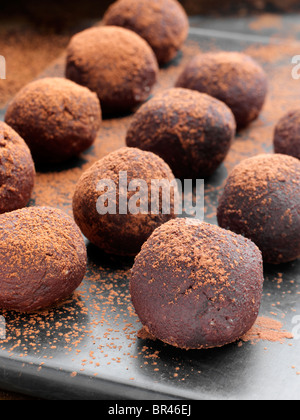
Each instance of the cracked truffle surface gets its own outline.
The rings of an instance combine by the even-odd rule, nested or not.
[[[34,159],[38,163],[59,163],[75,157],[90,147],[94,142],[101,123],[101,108],[97,96],[89,90],[63,78],[45,78],[33,82],[24,87],[15,97],[10,104],[5,115],[5,121],[17,131],[29,146]]]
[[[250,238],[259,247],[262,252],[265,262],[275,264],[290,262],[300,257],[300,161],[290,156],[278,154],[270,155],[266,154],[247,159],[234,168],[226,182],[223,194],[220,199],[218,210],[218,221],[220,226]]]
[[[133,266],[130,287],[133,305],[145,329],[153,336],[168,344],[185,349],[199,349],[219,347],[236,341],[251,328],[257,319],[262,295],[263,280],[263,268],[261,252],[250,240],[215,226],[192,219],[176,219],[165,224],[156,230],[144,245]]]
[[[1,280],[0,299],[0,308],[22,312],[31,312],[50,307],[70,296],[82,281],[86,271],[87,257],[85,244],[81,233],[73,220],[62,211],[46,207],[32,207],[0,215],[0,256],[1,260],[0,271]]]
[[[300,159],[300,110],[295,110],[289,112],[280,120],[276,126],[275,130],[274,139],[274,148],[276,153],[284,154],[292,156],[296,158]]]
[[[169,214],[163,214],[162,199],[162,193],[159,192],[159,204],[155,212],[152,212],[151,204],[152,200],[151,195],[155,189],[152,185],[151,180],[165,180],[169,182],[174,181],[174,176],[168,165],[160,158],[152,153],[133,148],[122,148],[108,155],[96,163],[82,175],[77,185],[73,200],[73,211],[76,222],[89,241],[107,253],[116,255],[133,256],[139,252],[143,244],[157,227],[175,217],[175,204],[178,196],[177,185],[171,189],[169,194],[166,198],[170,200]],[[134,214],[128,210],[127,205],[138,190],[139,186],[133,187],[132,191],[128,190],[129,183],[136,180],[146,181],[146,189],[140,188],[142,192],[139,202],[140,212]],[[99,212],[98,200],[104,200],[103,195],[108,192],[113,194],[104,198],[108,208],[106,213]],[[102,179],[113,183],[113,187],[99,188],[99,183]],[[120,178],[120,173],[126,173],[127,178],[124,184]],[[120,202],[124,202],[125,197],[125,212]],[[114,213],[110,210],[114,207]]]
[[[250,57],[242,53],[234,52],[218,52],[201,54],[194,57],[184,70],[177,81],[176,86],[190,89],[209,94],[227,104],[235,116],[238,128],[243,128],[258,118],[264,104],[268,89],[267,77],[264,71],[260,65]]]
[[[67,56],[66,77],[80,84],[87,87],[98,94],[104,114],[111,114],[130,111],[150,97],[151,90],[157,79],[158,73],[158,65],[155,55],[147,42],[134,32],[123,28],[112,26],[90,28],[77,34],[72,38],[67,50]]]
[[[168,163],[177,178],[190,178],[207,177],[213,174],[224,160],[229,150],[236,131],[236,125],[234,117],[231,111],[225,104],[210,96],[186,89],[176,88],[166,91],[156,96],[141,107],[134,116],[126,138],[127,145],[131,147],[137,147],[143,150],[150,151],[158,155]]]
[[[0,214],[16,210],[25,207],[30,200],[35,180],[35,168],[29,148],[21,137],[10,127],[6,123],[0,122]]]
[[[107,25],[112,25],[124,27],[137,33],[149,43],[155,53],[160,64],[166,64],[175,57],[185,41],[188,35],[189,25],[187,14],[179,2],[175,0],[138,0],[120,0],[112,4],[104,16],[104,23]]]

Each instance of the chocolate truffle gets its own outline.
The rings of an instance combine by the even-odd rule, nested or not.
[[[67,52],[66,76],[70,79],[89,88],[98,94],[104,114],[110,114],[130,111],[149,97],[152,88],[156,81],[158,73],[158,63],[152,50],[145,40],[135,33],[127,29],[111,26],[88,29],[76,35],[71,40]]]
[[[15,129],[24,139],[31,151],[35,162],[40,163],[59,163],[75,157],[90,147],[94,142],[101,123],[101,109],[97,95],[85,88],[63,78],[45,78],[33,82],[24,87],[16,96],[10,104],[5,115],[5,121]]]
[[[1,261],[0,270],[1,283],[0,294],[0,309],[22,312],[31,312],[51,307],[69,297],[80,284],[86,272],[87,257],[85,244],[81,233],[73,220],[62,211],[46,207],[33,207],[19,210],[9,213],[0,216],[0,257]]]
[[[30,199],[34,185],[35,177],[35,168],[29,148],[24,141],[13,129],[3,122],[0,122],[0,214],[22,208],[26,206]]]
[[[242,53],[232,52],[216,52],[197,55],[187,66],[177,81],[176,86],[195,90],[206,93],[226,103],[231,109],[237,121],[238,128],[243,128],[256,119],[259,115],[264,104],[268,88],[267,77],[262,67],[250,57]]]
[[[130,289],[133,305],[145,329],[153,336],[170,345],[185,349],[204,349],[224,346],[241,338],[254,325],[259,312],[264,278],[261,252],[251,241],[241,236],[195,219],[178,219],[165,224],[156,230],[144,245],[133,266],[130,284]]]
[[[295,110],[287,113],[278,123],[275,129],[274,140],[274,145],[275,153],[286,154],[294,157],[300,159],[300,110]]]
[[[138,0],[120,0],[112,4],[104,16],[104,23],[107,25],[112,25],[124,27],[137,33],[149,43],[155,53],[159,63],[163,64],[167,63],[175,57],[185,41],[187,37],[189,28],[188,18],[185,11],[181,5],[177,0]]]
[[[223,103],[216,99],[204,94],[186,89],[174,88],[161,93],[142,106],[133,117],[131,125],[128,131],[126,140],[128,146],[135,147],[155,153],[165,160],[178,178],[205,178],[214,173],[226,157],[236,130],[236,125],[234,117],[230,109]]]
[[[121,148],[98,161],[86,172],[81,177],[76,188],[73,200],[73,209],[75,220],[83,233],[92,243],[107,253],[125,256],[134,256],[139,252],[143,244],[157,227],[175,217],[176,200],[178,199],[178,193],[177,184],[173,185],[174,177],[168,165],[160,158],[152,153],[133,148]],[[165,180],[171,187],[167,193],[157,190],[157,181]],[[169,200],[169,206],[163,207]]]
[[[279,154],[275,155],[260,155],[243,161],[235,168],[227,179],[224,191],[219,201],[218,214],[218,221],[220,226],[249,238],[260,248],[265,262],[275,264],[290,262],[300,257],[300,161],[289,156]]]

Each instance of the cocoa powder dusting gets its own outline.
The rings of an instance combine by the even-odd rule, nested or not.
[[[157,79],[158,71],[158,64],[153,51],[145,40],[135,33],[127,29],[113,26],[101,26],[88,29],[73,36],[67,49],[66,77],[79,84],[87,87],[98,94],[104,114],[114,114],[131,110],[149,97],[151,90]]]
[[[285,342],[286,339],[290,340],[294,338],[293,334],[283,329],[283,324],[279,321],[266,317],[259,317],[256,322],[253,328],[246,334],[240,339],[245,342],[250,342],[254,344],[260,341],[278,342],[281,343]]]
[[[139,0],[138,8],[135,0],[119,0],[111,5],[105,15],[103,20],[106,25],[116,25],[125,27],[136,32],[149,43],[156,55],[159,63],[164,64],[174,58],[186,39],[188,34],[189,22],[185,11],[177,0]]]
[[[94,374],[107,366],[114,369],[122,362],[128,371],[128,379],[135,380],[130,371],[131,366],[139,366],[148,374],[152,374],[157,367],[146,357],[154,353],[151,344],[141,346],[136,335],[142,326],[132,306],[128,289],[129,271],[132,265],[132,260],[117,260],[112,257],[106,258],[89,245],[89,270],[86,280],[75,294],[61,306],[25,318],[7,313],[3,313],[6,320],[6,339],[1,341],[0,349],[11,357],[26,362],[36,355],[40,356],[40,369],[42,373],[46,363],[50,363],[58,355],[63,355],[72,367],[72,378],[83,372]],[[251,47],[244,51],[262,63],[268,74],[270,92],[260,118],[237,136],[224,163],[223,171],[230,172],[242,159],[266,152],[272,152],[273,129],[275,122],[289,110],[299,106],[298,82],[292,79],[290,61],[291,55],[299,54],[299,49],[291,46],[273,46]],[[131,115],[118,119],[104,120],[95,144],[78,159],[66,165],[55,167],[49,172],[38,172],[31,205],[59,207],[72,217],[72,199],[78,178],[97,161],[109,153],[125,146],[125,137],[131,121]],[[25,66],[15,60],[16,74],[14,82],[0,81],[0,100],[5,102],[28,81],[34,78],[44,66],[45,60],[44,44],[39,50],[39,55],[43,65],[37,69],[32,55],[28,56]],[[249,345],[262,341],[282,342],[293,337],[282,329],[282,323],[265,318],[258,318],[257,323],[243,339]],[[193,57],[201,52],[197,42],[189,41],[184,45],[182,60],[160,71],[158,82],[154,88],[154,93],[173,87],[181,72]],[[220,182],[217,186],[206,184],[206,220],[214,223],[217,198],[221,193],[224,183]],[[170,377],[180,381],[184,379],[184,362],[178,358],[170,368]],[[60,76],[64,74],[65,59],[61,59],[47,71],[48,75]],[[85,349],[88,342],[94,345],[94,354],[86,354]],[[282,275],[275,286],[280,287],[286,282]],[[49,41],[55,50],[54,59],[57,52],[54,41]],[[26,57],[16,51],[14,56]],[[20,78],[20,67],[25,77]],[[200,48],[205,51],[205,42]],[[198,379],[201,372],[195,371]],[[28,50],[31,41],[26,42]],[[63,51],[58,43],[59,53]],[[64,39],[61,43],[66,44],[68,40]],[[35,49],[30,46],[33,55]],[[32,62],[31,68],[27,62]]]
[[[156,341],[156,339],[147,329],[147,327],[144,327],[140,329],[137,334],[137,337],[142,340],[147,340]]]
[[[219,51],[196,55],[191,61],[181,74],[176,83],[176,86],[196,90],[200,92],[206,93],[226,103],[232,111],[235,116],[237,124],[239,129],[244,128],[257,119],[262,109],[268,90],[267,76],[261,66],[249,56],[245,54],[236,52],[227,52]]]
[[[100,104],[96,94],[85,88],[64,78],[47,77],[30,83],[20,90],[8,106],[5,115],[5,121],[20,134],[30,148],[34,161],[44,169],[46,165],[64,162],[79,155],[93,144],[101,124],[102,118]]]
[[[252,21],[249,26],[250,28],[256,31],[259,31],[267,29],[278,29],[278,30],[282,29],[283,25],[282,21],[281,16],[273,14],[267,14],[267,13],[260,16],[259,16]]]
[[[0,106],[4,106],[24,85],[35,78],[53,61],[63,53],[68,43],[69,39],[69,35],[63,35],[49,34],[45,35],[35,32],[30,29],[21,27],[7,27],[0,28],[0,54],[6,58],[7,80],[0,80]]]
[[[283,329],[283,325],[281,322],[271,318],[265,317],[258,317],[258,318],[255,324],[248,333],[245,334],[240,340],[247,343],[256,344],[261,341],[277,342],[282,344],[287,340],[291,340],[294,338],[293,334]],[[146,327],[143,327],[138,333],[138,339],[145,340],[156,341],[156,338],[148,331]]]
[[[176,88],[165,90],[150,100],[139,109],[132,118],[132,123],[127,133],[126,140],[127,145],[131,147],[137,147],[143,150],[150,151],[158,155],[168,163],[176,177],[180,179],[192,179],[206,178],[213,174],[224,160],[229,150],[236,131],[236,125],[234,117],[231,111],[224,103],[204,94],[187,89]]]

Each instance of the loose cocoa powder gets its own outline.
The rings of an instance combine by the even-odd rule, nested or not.
[[[283,329],[283,324],[279,321],[266,317],[259,317],[256,322],[253,328],[246,334],[242,337],[242,341],[247,342],[256,343],[260,341],[278,342],[281,343],[288,339],[293,339],[293,334]]]
[[[41,34],[27,27],[19,27],[14,26],[10,27],[3,26],[0,30],[0,55],[4,56],[6,60],[6,80],[0,80],[0,107],[4,106],[21,88],[39,75],[53,61],[62,54],[69,40],[70,35]]]

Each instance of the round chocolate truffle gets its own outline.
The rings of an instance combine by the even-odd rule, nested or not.
[[[158,63],[152,50],[145,40],[132,31],[120,27],[108,26],[88,29],[74,36],[68,46],[67,57],[66,76],[70,79],[89,88],[98,94],[103,111],[108,114],[130,111],[149,97],[152,88],[156,81],[158,73]]]
[[[275,155],[260,155],[243,161],[235,168],[227,179],[224,191],[219,201],[218,214],[218,221],[220,226],[249,238],[260,248],[265,262],[275,264],[290,262],[300,257],[300,161],[289,156],[279,154]]]
[[[59,163],[75,157],[90,147],[94,142],[101,123],[101,109],[97,95],[85,88],[63,78],[45,78],[33,82],[24,87],[15,97],[8,107],[4,120],[15,129],[24,139],[31,151],[35,162],[40,163]]]
[[[261,252],[251,241],[241,236],[195,219],[178,219],[165,224],[156,230],[144,245],[133,266],[130,287],[133,305],[145,329],[153,336],[168,344],[185,349],[200,349],[220,347],[238,340],[254,325],[259,312],[264,278]]]
[[[29,148],[24,141],[13,129],[3,122],[0,122],[0,214],[16,210],[25,207],[28,203],[30,199],[34,185],[35,177],[35,168]]]
[[[31,312],[51,307],[69,297],[80,284],[86,272],[87,256],[85,244],[81,233],[73,220],[62,211],[46,207],[33,207],[19,210],[9,213],[0,216],[0,256],[1,260],[0,271],[1,282],[0,295],[0,309],[22,312]]]
[[[275,153],[286,154],[294,157],[300,159],[300,110],[295,110],[286,114],[278,123],[275,129],[274,141],[274,145]]]
[[[207,177],[213,174],[224,160],[229,150],[236,131],[236,125],[234,117],[230,109],[222,102],[205,94],[186,89],[176,88],[166,91],[156,96],[140,108],[134,116],[126,138],[127,145],[131,147],[137,147],[143,150],[150,151],[158,155],[168,163],[177,178],[188,178]]]
[[[243,128],[256,119],[259,115],[264,104],[268,88],[267,77],[262,67],[250,57],[242,53],[234,52],[216,52],[197,55],[187,66],[177,81],[176,86],[195,90],[206,93],[226,103],[231,109],[235,116],[238,128]]]
[[[104,23],[107,25],[112,25],[124,27],[137,33],[149,43],[157,57],[159,63],[163,64],[167,63],[175,57],[185,41],[188,35],[189,25],[187,14],[181,5],[177,0],[139,0],[137,3],[136,0],[119,0],[112,4],[104,16]]]
[[[75,220],[83,233],[89,241],[107,253],[125,256],[134,256],[139,252],[143,244],[157,227],[175,217],[175,212],[178,195],[178,190],[172,172],[166,163],[156,155],[133,148],[122,148],[98,161],[86,172],[82,176],[77,185],[73,200],[73,209]],[[166,187],[163,191],[159,188],[158,181],[162,181]]]

